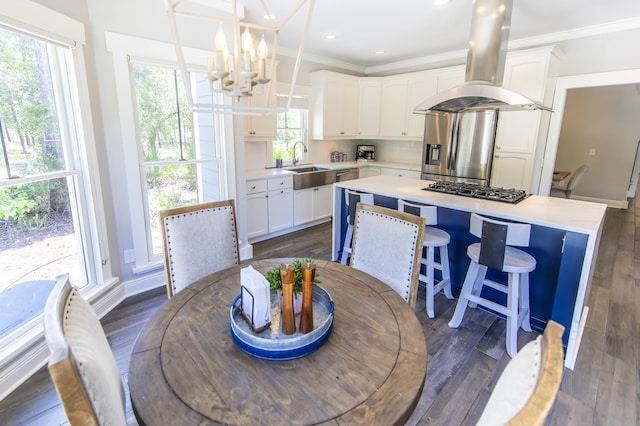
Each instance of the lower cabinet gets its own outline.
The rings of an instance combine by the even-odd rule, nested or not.
[[[250,181],[246,182],[247,230],[247,236],[250,239],[273,232],[289,228],[293,226],[293,182],[291,177],[274,179]]]
[[[372,176],[377,176],[381,174],[381,170],[379,167],[375,167],[367,166],[368,167],[363,167],[359,168],[359,178],[371,177]]]
[[[282,190],[269,191],[268,196],[269,226],[269,232],[273,232],[289,228],[293,226],[293,194],[294,192],[292,188],[280,189]]]
[[[332,213],[332,205],[333,185],[326,185],[318,187],[293,191],[294,215],[294,225],[299,225],[330,217]]]

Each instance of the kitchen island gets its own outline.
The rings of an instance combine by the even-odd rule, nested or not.
[[[455,295],[459,294],[469,262],[466,252],[468,245],[479,240],[468,232],[470,214],[475,213],[499,219],[532,224],[530,246],[524,249],[537,259],[537,266],[530,276],[531,326],[541,333],[548,320],[552,319],[565,327],[564,341],[566,349],[565,366],[572,369],[574,365],[588,311],[586,304],[606,209],[604,204],[532,195],[516,204],[485,200],[422,190],[431,182],[422,180],[390,176],[376,176],[334,184],[332,259],[339,259],[346,230],[346,206],[344,202],[344,188],[374,194],[374,204],[396,209],[398,199],[438,206],[438,227],[451,234],[451,242],[449,247],[453,290]],[[499,300],[503,295],[497,292],[488,296]],[[495,272],[494,279],[499,277],[500,273]]]

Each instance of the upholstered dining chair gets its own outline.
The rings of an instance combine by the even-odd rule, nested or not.
[[[551,196],[557,196],[564,197],[570,200],[572,192],[587,171],[589,167],[586,165],[580,165],[569,177],[566,187],[556,186],[552,186],[551,191]]]
[[[71,425],[127,425],[125,410],[125,393],[118,368],[101,325],[93,309],[78,293],[72,286],[67,274],[57,277],[56,283],[47,300],[44,313],[45,338],[51,353],[48,365],[49,372]]]
[[[381,280],[392,288],[414,309],[416,300],[426,221],[422,217],[379,206],[357,203],[356,207],[350,266],[367,273]]]
[[[190,284],[208,275],[239,263],[238,243],[234,204],[233,200],[199,204],[160,211],[160,216],[164,253],[167,290],[169,298]]]
[[[564,327],[556,322],[550,320],[547,324],[543,334],[525,345],[507,365],[501,374],[491,394],[477,425],[481,426],[510,425],[525,425],[530,426],[543,425],[553,405],[559,389],[563,371],[563,347],[562,338]]]

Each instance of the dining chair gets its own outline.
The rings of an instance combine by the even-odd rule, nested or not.
[[[426,221],[422,217],[379,206],[357,203],[356,207],[354,228],[350,266],[367,273],[381,280],[392,288],[414,309],[417,296],[418,281]]]
[[[500,221],[488,218],[472,213],[470,217],[470,233],[480,238],[481,242],[471,244],[467,249],[467,254],[470,259],[470,263],[454,313],[449,323],[449,327],[456,328],[461,324],[467,305],[474,308],[479,304],[506,317],[506,352],[513,358],[517,352],[517,333],[520,326],[526,331],[531,331],[530,322],[529,291],[529,273],[535,269],[537,263],[535,257],[515,247],[525,247],[529,245],[531,225],[527,224]],[[506,294],[506,306],[482,296],[482,289],[486,286]],[[497,282],[486,278],[488,268],[507,273],[507,283]]]
[[[119,370],[101,325],[92,307],[82,298],[71,284],[68,274],[57,276],[56,283],[47,300],[44,312],[45,338],[50,351],[48,369],[69,421],[70,425],[127,425],[125,406],[125,393]]]
[[[577,170],[570,175],[566,187],[564,187],[553,185],[552,186],[550,195],[564,197],[570,200],[572,192],[588,169],[588,165],[581,165]]]
[[[168,297],[172,296],[192,283],[210,274],[235,265],[239,264],[238,243],[234,204],[233,200],[224,200],[159,211],[164,252],[166,280]]]
[[[501,374],[493,390],[477,424],[478,426],[511,425],[543,425],[551,409],[559,391],[563,370],[563,345],[562,338],[564,327],[551,319],[547,324],[543,334],[527,344],[518,352],[517,356],[511,359]]]

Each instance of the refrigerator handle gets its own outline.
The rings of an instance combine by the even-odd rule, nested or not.
[[[458,146],[459,124],[459,114],[453,114],[450,139],[449,150],[447,154],[447,170],[453,170],[457,161]]]

